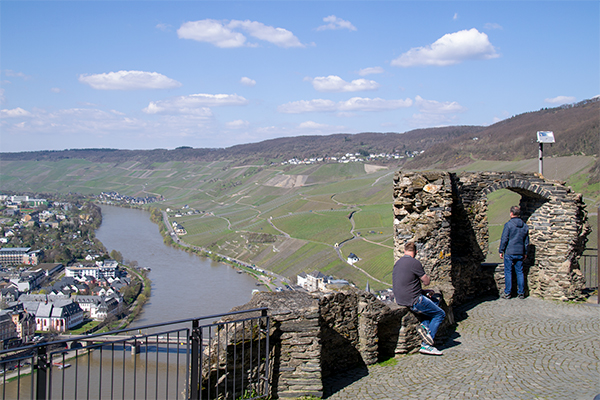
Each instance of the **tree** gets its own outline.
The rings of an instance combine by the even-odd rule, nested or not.
[[[110,253],[110,257],[120,263],[123,261],[123,255],[118,251],[113,249]]]

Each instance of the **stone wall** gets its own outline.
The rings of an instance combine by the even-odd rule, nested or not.
[[[449,304],[456,304],[487,291],[500,289],[492,274],[481,265],[488,253],[487,195],[494,191],[506,188],[521,195],[522,218],[530,227],[530,254],[526,267],[529,293],[540,297],[563,300],[579,298],[585,282],[579,269],[578,260],[583,251],[589,230],[585,208],[581,195],[573,192],[561,182],[547,180],[537,173],[487,172],[454,174],[447,172],[398,172],[394,176],[394,211],[395,257],[400,257],[404,245],[408,240],[417,243],[418,256],[435,285],[441,288]]]
[[[276,293],[266,292],[256,293],[248,303],[231,311],[267,307],[271,318],[270,343],[270,393],[273,398],[293,398],[305,396],[321,397],[323,393],[323,378],[350,369],[367,366],[399,354],[406,354],[418,350],[421,342],[416,330],[419,320],[408,308],[380,301],[370,293],[348,287],[338,292],[325,294],[290,291]],[[454,323],[452,310],[443,302],[447,317],[437,334],[441,341],[450,333]],[[220,371],[218,376],[224,376],[228,371]],[[224,348],[229,344],[221,343]],[[219,353],[213,349],[211,353]]]

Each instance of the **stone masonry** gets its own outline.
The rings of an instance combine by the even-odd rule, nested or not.
[[[398,171],[394,178],[394,212],[395,258],[400,258],[404,243],[411,240],[417,244],[418,256],[432,280],[432,284],[440,287],[450,305],[461,303],[481,293],[500,289],[499,282],[481,266],[488,252],[487,195],[495,190],[508,189],[521,195],[522,218],[530,227],[530,254],[525,265],[529,294],[544,298],[563,300],[575,299],[581,296],[584,280],[579,268],[578,260],[585,247],[586,238],[590,229],[587,223],[587,215],[581,194],[575,193],[562,182],[547,180],[537,173],[499,172],[485,172],[456,174],[447,172],[406,172]]]
[[[420,339],[415,330],[420,321],[408,308],[389,303],[383,303],[370,293],[348,287],[337,292],[329,293],[311,293],[296,291],[256,293],[248,303],[231,311],[267,307],[272,322],[269,334],[270,352],[270,395],[274,398],[294,398],[306,396],[322,397],[323,393],[323,378],[348,370],[373,364],[396,355],[414,352],[420,348]],[[442,301],[447,317],[441,327],[438,336],[442,339],[451,332],[454,322],[452,310]],[[218,376],[233,375],[231,371],[220,371]],[[220,343],[223,348],[231,344]],[[212,354],[220,353],[212,348]]]

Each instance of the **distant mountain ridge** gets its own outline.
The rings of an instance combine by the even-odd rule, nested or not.
[[[133,160],[147,164],[172,161],[198,161],[235,160],[239,163],[281,161],[293,158],[301,159],[315,157],[336,156],[348,153],[372,154],[411,151],[424,151],[421,155],[411,160],[407,166],[411,168],[439,168],[448,169],[477,160],[518,160],[537,156],[538,146],[534,142],[536,130],[553,130],[557,141],[552,147],[545,146],[545,156],[561,156],[575,154],[597,155],[600,138],[600,97],[578,103],[521,114],[486,127],[478,126],[452,126],[414,130],[404,133],[382,133],[336,134],[324,136],[304,136],[279,138],[218,149],[182,147],[171,150],[161,149],[145,150],[93,149],[73,149],[58,151],[39,151],[12,153],[0,153],[0,160],[55,161],[67,159],[83,159],[93,162],[121,162]],[[594,167],[596,174],[600,174],[600,168],[597,161]]]
[[[394,133],[380,133],[336,134],[325,136],[304,136],[277,138],[255,143],[236,145],[225,149],[193,148],[185,146],[170,150],[162,149],[144,150],[94,149],[71,149],[55,151],[40,151],[9,153],[0,153],[0,158],[7,161],[22,160],[50,161],[68,159],[83,159],[94,162],[121,162],[129,160],[157,162],[180,161],[206,161],[238,159],[242,162],[261,160],[287,160],[291,158],[303,159],[310,157],[343,155],[349,152],[386,153],[400,152],[405,150],[418,151],[425,150],[437,143],[442,143],[465,134],[476,134],[484,128],[476,126],[448,126],[450,127],[419,129],[402,134]]]

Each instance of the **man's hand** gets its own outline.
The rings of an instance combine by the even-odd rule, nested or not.
[[[501,259],[503,259],[503,253],[499,253]]]

